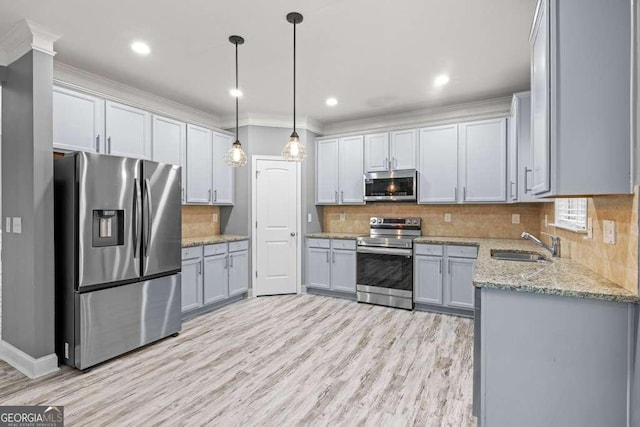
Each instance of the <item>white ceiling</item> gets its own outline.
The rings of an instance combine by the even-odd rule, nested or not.
[[[234,48],[227,40],[230,34],[241,34],[247,41],[240,48],[240,86],[244,93],[240,106],[242,115],[249,113],[290,116],[292,99],[292,26],[284,18],[289,11],[298,11],[304,15],[304,22],[298,26],[298,114],[326,123],[503,96],[529,87],[529,61],[528,36],[536,0],[236,0],[230,1],[194,0],[118,0],[98,1],[76,0],[0,0],[0,35],[21,19],[27,18],[65,35],[55,45],[59,61],[223,117],[234,113],[235,104],[228,91],[234,84]],[[136,56],[128,47],[134,39],[146,40],[153,52],[147,57]],[[449,73],[452,82],[438,91],[432,87],[433,78],[440,73]],[[325,106],[327,96],[337,96],[340,105],[332,108]]]

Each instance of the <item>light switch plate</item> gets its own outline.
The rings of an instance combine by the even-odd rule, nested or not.
[[[13,217],[12,220],[12,227],[13,233],[20,234],[21,234],[22,230],[22,221],[21,217]]]
[[[448,223],[452,222],[451,221],[451,214],[449,213],[445,213],[444,216],[444,221]]]
[[[341,221],[345,221],[346,217],[346,214],[343,212],[341,212],[339,216],[339,220]]]
[[[512,224],[520,224],[520,214],[512,214]]]
[[[213,213],[212,216],[212,221],[213,223],[217,223],[218,221],[218,215],[215,213]]]
[[[612,245],[616,243],[616,238],[615,221],[605,220],[603,222],[603,239],[604,243]]]
[[[312,221],[312,214],[310,213],[308,213],[308,223],[311,223]]]
[[[11,219],[10,217],[6,217],[5,231],[8,233],[11,233]]]

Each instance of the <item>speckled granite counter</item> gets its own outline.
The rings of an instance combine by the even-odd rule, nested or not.
[[[415,240],[415,243],[449,244],[464,245],[475,245],[479,247],[479,251],[474,279],[474,286],[481,287],[556,295],[635,303],[640,302],[639,297],[574,261],[564,258],[553,258],[551,262],[535,263],[497,260],[490,257],[491,249],[495,249],[536,252],[551,258],[549,252],[529,241],[521,240],[476,238],[436,237],[424,236]]]
[[[207,237],[182,238],[182,246],[183,248],[213,244],[228,242],[244,240],[248,240],[248,236],[234,235],[223,235],[225,234]]]
[[[309,233],[304,236],[310,238],[340,239],[353,240],[359,238],[357,237],[367,236],[367,234],[361,234],[339,233],[328,233],[319,232],[315,233]]]

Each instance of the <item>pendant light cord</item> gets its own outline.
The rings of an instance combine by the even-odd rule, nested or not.
[[[296,22],[294,22],[293,25],[293,81],[294,85],[293,90],[293,133],[296,134]]]
[[[238,44],[236,41],[235,46],[235,64],[236,68],[235,72],[236,82],[236,143],[239,139],[238,138],[238,129],[239,125],[238,112],[239,99],[238,86]]]

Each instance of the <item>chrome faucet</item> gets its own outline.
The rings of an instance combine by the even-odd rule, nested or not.
[[[552,242],[551,246],[545,244],[539,239],[527,232],[522,232],[521,236],[523,239],[530,240],[552,253],[552,257],[556,257],[560,256],[560,236],[554,235],[548,233],[542,232],[543,235],[550,237]]]

